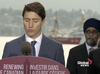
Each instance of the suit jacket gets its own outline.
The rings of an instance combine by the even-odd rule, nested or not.
[[[90,64],[87,70],[87,74],[100,74],[100,48],[96,49],[95,51],[95,49],[91,51],[90,50],[89,57],[89,58],[92,62],[92,64]]]
[[[81,45],[75,47],[70,50],[67,62],[67,67],[70,72],[70,74],[86,74],[86,70],[88,66],[87,64],[88,62],[88,54],[85,43]]]
[[[55,41],[51,39],[50,39],[43,35],[42,41],[41,44],[39,53],[39,57],[43,57],[51,59],[56,61],[64,65],[65,65],[64,56],[63,51],[62,44]],[[26,42],[25,38],[25,35],[23,35],[23,36],[18,38],[6,43],[5,47],[4,48],[2,59],[5,58],[15,56],[24,56],[21,51],[21,45],[25,40]]]

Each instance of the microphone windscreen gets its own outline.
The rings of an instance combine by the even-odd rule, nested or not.
[[[28,42],[26,41],[22,43],[21,46],[21,51],[23,54],[24,55],[30,55],[30,54],[32,50],[31,44]]]

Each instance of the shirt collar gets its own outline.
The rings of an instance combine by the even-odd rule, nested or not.
[[[43,35],[41,32],[40,36],[35,39],[36,42],[37,40],[37,43],[41,44],[42,39]],[[26,42],[27,40],[30,44],[33,40],[34,41],[33,39],[28,36],[27,35],[26,33],[25,36]]]
[[[96,45],[93,47],[90,46],[85,42],[87,50],[91,49],[89,48],[94,48],[94,49],[98,48],[98,45]]]

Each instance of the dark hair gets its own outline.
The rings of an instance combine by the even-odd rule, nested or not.
[[[31,11],[37,13],[42,19],[43,20],[45,18],[46,14],[44,6],[40,3],[38,2],[32,2],[34,3],[30,3],[26,5],[25,6],[22,13],[23,18],[26,11],[30,12]]]

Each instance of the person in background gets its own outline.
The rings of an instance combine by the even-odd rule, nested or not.
[[[29,42],[30,44],[33,40],[35,42],[35,46],[34,44],[35,49],[34,54],[35,54],[34,56],[39,57],[43,57],[51,59],[56,61],[62,64],[63,65],[65,65],[65,63],[63,49],[62,44],[55,41],[47,37],[43,34],[41,30],[42,30],[42,26],[44,25],[45,21],[46,14],[44,6],[41,3],[37,2],[34,2],[30,3],[26,5],[25,6],[22,13],[23,19],[23,25],[26,33],[22,36],[18,38],[6,43],[4,49],[2,57],[2,59],[14,56],[23,56],[23,54],[21,52],[21,44],[25,41]],[[34,53],[32,52],[31,51],[31,55],[29,56],[33,56],[32,54]]]
[[[89,56],[89,67],[87,69],[87,74],[100,74],[100,56],[99,58],[100,54],[100,47],[94,50],[90,51]],[[100,28],[100,27],[99,26],[99,28]]]
[[[70,74],[86,74],[87,72],[87,68],[89,65],[88,56],[90,51],[99,47],[98,41],[100,36],[100,21],[98,19],[94,18],[90,18],[89,20],[88,18],[85,22],[83,26],[83,30],[85,35],[86,41],[82,44],[75,47],[71,49],[70,48],[69,55],[67,61],[67,67],[66,65],[67,68],[70,72]]]
[[[100,74],[100,56],[99,58],[100,54],[100,48],[97,48],[97,49],[90,51],[89,56],[89,67],[87,69],[87,74]]]

